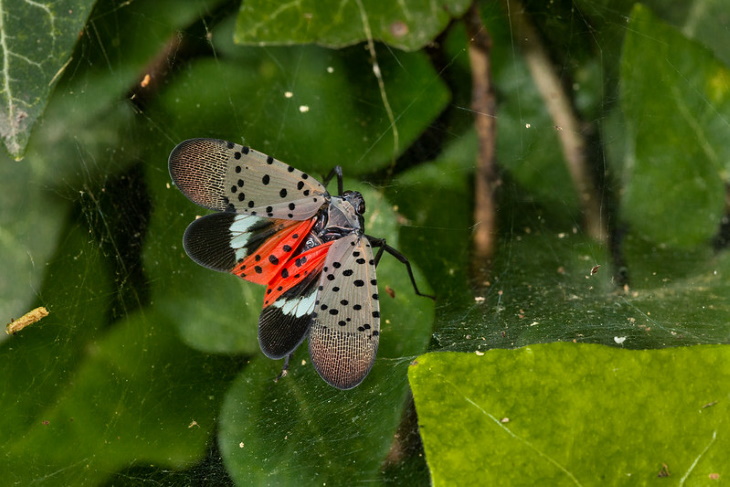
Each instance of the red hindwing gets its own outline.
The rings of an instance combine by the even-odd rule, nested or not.
[[[306,251],[290,259],[268,284],[263,306],[265,308],[274,302],[284,293],[295,286],[308,276],[314,274],[320,273],[330,248],[334,241],[330,241]]]
[[[281,275],[280,270],[286,265],[292,254],[310,231],[317,218],[312,218],[304,221],[294,221],[280,220],[281,224],[285,225],[282,230],[270,237],[242,262],[235,266],[231,272],[239,277],[258,284],[266,285]]]

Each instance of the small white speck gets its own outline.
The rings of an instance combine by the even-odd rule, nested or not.
[[[476,350],[478,351],[475,351],[475,354],[478,356],[483,356],[484,354],[484,352],[480,351]]]
[[[485,301],[485,297],[481,296],[476,296],[474,299],[476,303],[483,303]]]
[[[334,72],[334,68],[332,66],[328,66],[330,67],[327,67],[326,71],[331,74],[332,73]]]
[[[530,127],[531,129],[531,125],[530,123],[526,123],[525,126],[525,128],[529,129]]]
[[[614,337],[614,339],[615,343],[620,344],[618,345],[623,344],[627,337],[625,336],[621,337]]]
[[[291,91],[288,91],[284,92],[285,99],[286,98],[291,98],[293,97],[293,93]]]
[[[301,105],[299,108],[299,111],[302,113],[307,113],[309,110],[309,106],[305,105]]]
[[[506,423],[510,422],[510,419],[507,417],[505,417],[500,420],[501,423]]]
[[[239,444],[239,448],[244,448],[244,442],[240,442]]]

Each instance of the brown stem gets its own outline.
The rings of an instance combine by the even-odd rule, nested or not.
[[[524,10],[522,3],[518,0],[504,0],[514,30],[514,34],[522,49],[526,63],[538,90],[554,123],[570,175],[579,197],[584,220],[584,228],[590,237],[600,242],[607,243],[608,232],[605,220],[601,213],[601,203],[587,159],[585,137],[581,130],[579,118],[563,86],[535,28]]]
[[[491,79],[491,39],[481,21],[478,8],[475,1],[470,8],[465,17],[467,32],[470,40],[468,50],[471,65],[472,81],[472,100],[471,105],[475,118],[475,126],[478,138],[479,147],[476,164],[475,179],[475,197],[474,218],[475,224],[473,238],[474,252],[473,252],[475,276],[478,282],[484,282],[487,277],[487,265],[494,255],[496,246],[496,204],[495,191],[499,183],[495,162],[496,124],[495,112],[496,108],[495,96]]]

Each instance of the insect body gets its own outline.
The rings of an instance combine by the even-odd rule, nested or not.
[[[305,173],[250,148],[218,139],[191,139],[181,143],[170,153],[169,164],[171,177],[180,190],[194,203],[219,212],[199,218],[190,224],[183,237],[184,249],[194,261],[208,268],[232,273],[246,280],[267,286],[258,332],[261,349],[269,357],[275,359],[286,358],[285,368],[292,353],[307,336],[313,365],[322,378],[335,387],[348,390],[364,380],[374,362],[378,346],[380,329],[379,297],[376,278],[376,267],[384,250],[405,264],[416,293],[426,297],[418,289],[408,260],[383,240],[365,235],[363,220],[365,203],[361,194],[354,191],[342,191],[342,174],[338,165],[325,180],[325,184],[336,174],[338,183],[338,195],[330,195],[325,186]]]

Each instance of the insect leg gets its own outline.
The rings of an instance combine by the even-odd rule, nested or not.
[[[333,168],[328,175],[324,178],[323,183],[326,188],[331,179],[335,176],[337,176],[337,180],[338,190],[337,195],[342,195],[344,191],[343,188],[343,175],[341,166],[338,165]]]
[[[281,371],[274,380],[274,382],[278,382],[282,378],[287,376],[289,367],[290,359],[292,358],[293,354],[293,353],[286,355],[283,366]]]
[[[383,253],[386,252],[393,256],[399,261],[405,265],[414,290],[417,295],[430,298],[435,300],[435,296],[420,292],[416,283],[409,260],[402,254],[394,248],[388,245],[387,244],[385,239],[373,237],[366,234],[365,236],[373,247],[380,248],[375,256],[375,265],[377,266]]]

